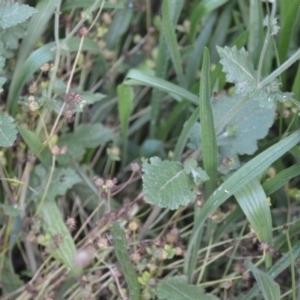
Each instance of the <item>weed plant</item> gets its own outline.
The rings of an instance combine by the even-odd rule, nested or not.
[[[300,0],[247,1],[171,0],[30,0],[32,1],[0,1],[0,179],[0,277],[1,299],[79,299],[177,299],[299,299],[299,259],[300,141],[299,118],[300,82]]]

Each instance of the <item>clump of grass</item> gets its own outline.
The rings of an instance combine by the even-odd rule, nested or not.
[[[265,3],[190,1],[133,2],[119,1],[52,1],[38,1],[34,15],[32,10],[26,21],[14,15],[14,32],[0,20],[0,57],[3,61],[3,74],[7,81],[1,94],[0,137],[9,137],[7,144],[1,141],[0,161],[1,255],[0,259],[1,299],[175,299],[252,299],[259,293],[266,299],[296,299],[296,275],[294,269],[299,252],[298,234],[299,166],[299,116],[298,109],[300,68],[287,68],[299,59],[298,23],[296,14],[299,1]],[[259,115],[235,141],[242,123],[255,115]],[[12,5],[8,2],[0,6],[3,18]],[[271,30],[277,27],[275,15],[280,15],[280,32]],[[270,107],[262,107],[266,96],[272,97]]]

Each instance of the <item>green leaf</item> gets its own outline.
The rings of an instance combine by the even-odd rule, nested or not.
[[[160,32],[158,50],[158,54],[156,60],[156,64],[155,73],[156,77],[164,79],[167,77],[168,66],[169,60],[169,54],[168,47],[165,35],[164,30],[161,30]],[[164,95],[163,91],[155,89],[152,93],[151,98],[151,106],[150,104],[151,109],[150,132],[150,138],[155,138],[158,125],[159,118],[161,113],[161,105],[162,99]],[[169,10],[170,18],[174,27],[177,22],[181,11],[183,6],[183,0],[170,0],[170,12]]]
[[[279,59],[280,63],[283,63],[286,59],[292,39],[293,32],[295,29],[296,25],[299,25],[297,21],[297,16],[300,3],[300,0],[287,0],[285,1],[284,2],[285,10],[283,9],[280,10],[280,24],[281,28],[279,37],[278,46],[278,51]]]
[[[2,209],[3,214],[10,217],[15,217],[21,214],[21,209],[19,207],[6,204],[0,204],[0,212]]]
[[[95,148],[110,141],[113,137],[113,131],[110,129],[105,127],[101,124],[81,124],[75,128],[74,132],[67,134],[61,137],[61,143],[70,147],[75,147],[80,146],[84,148]]]
[[[95,0],[73,0],[69,2],[64,2],[62,6],[62,11],[73,10],[71,9],[82,8],[88,8],[95,4]],[[125,7],[125,3],[124,1],[120,1],[120,3],[105,2],[103,6],[104,9],[124,9]],[[98,8],[102,7],[102,1],[100,1],[97,5]]]
[[[163,1],[162,12],[163,20],[162,25],[163,23],[163,29],[167,43],[168,48],[172,59],[173,64],[177,74],[179,84],[183,87],[185,85],[184,82],[184,77],[181,63],[181,59],[178,48],[175,31],[170,15],[170,9],[169,0],[165,0]]]
[[[6,3],[6,4],[0,6],[0,26],[4,29],[15,26],[16,25],[24,22],[29,18],[35,13],[38,11],[27,5],[17,3],[13,4]]]
[[[124,139],[127,138],[127,133],[129,121],[130,114],[132,108],[134,95],[132,87],[122,84],[120,85],[119,85],[117,89],[118,97],[118,107],[121,126],[122,135]]]
[[[135,300],[140,300],[140,287],[137,276],[136,272],[132,264],[128,253],[127,246],[127,242],[124,230],[118,222],[115,222],[111,228],[111,234],[113,238],[114,247],[117,258],[121,266],[121,270],[123,271],[129,290],[131,296],[130,299]]]
[[[14,292],[23,286],[24,286],[24,282],[20,279],[19,275],[15,273],[14,268],[11,261],[5,256],[3,259],[2,272],[6,275],[1,277],[1,283],[3,291],[3,295],[9,294]],[[15,294],[15,298],[16,296],[18,294]]]
[[[204,288],[194,285],[188,284],[186,276],[180,275],[181,276],[168,277],[160,281],[157,287],[157,295],[158,299],[163,300],[193,300],[197,299],[206,300],[216,300],[220,299],[210,294],[205,294]]]
[[[0,113],[0,147],[11,147],[16,139],[17,133],[16,126],[12,117]],[[1,87],[1,83],[0,85]]]
[[[133,16],[133,8],[130,7],[126,7],[128,8],[118,10],[114,17],[113,21],[109,28],[109,30],[106,36],[106,41],[108,49],[112,50],[112,49],[116,47],[117,43],[120,39],[125,33],[129,27]]]
[[[236,192],[251,180],[259,175],[276,160],[293,147],[300,142],[300,132],[299,130],[277,143],[258,155],[242,167],[232,175],[211,195],[202,208],[195,221],[191,237],[190,236],[189,245],[186,253],[185,268],[185,272],[195,268],[195,266],[189,263],[194,259],[190,257],[194,243],[206,220],[209,216],[212,213],[232,195]]]
[[[249,3],[249,23],[248,27],[249,33],[248,46],[247,48],[253,61],[255,66],[257,66],[259,61],[260,53],[261,55],[262,46],[264,41],[264,37],[262,23],[262,5],[261,1],[252,1],[250,2]]]
[[[275,113],[274,108],[267,108],[261,107],[259,102],[252,99],[250,99],[243,103],[240,95],[233,95],[232,97],[220,96],[219,99],[213,99],[212,102],[215,124],[218,133],[217,140],[218,146],[228,149],[226,152],[228,153],[241,155],[245,154],[252,155],[257,149],[257,140],[264,138],[267,134],[274,121],[274,117]],[[226,127],[220,132],[221,128],[220,124],[226,124]],[[234,114],[231,113],[237,108]]]
[[[267,198],[263,189],[257,178],[255,178],[248,183],[234,194],[236,199],[247,218],[258,238],[262,242],[267,242],[271,247],[272,243],[272,221],[270,207]]]
[[[220,62],[223,66],[223,70],[226,74],[226,78],[228,82],[235,83],[236,85],[236,93],[244,95],[253,91],[256,87],[256,83],[254,67],[250,59],[248,52],[242,47],[239,51],[236,46],[232,47],[233,48],[228,47],[222,48],[217,46],[218,52],[221,58]]]
[[[175,161],[179,160],[187,141],[189,137],[189,135],[194,125],[197,121],[199,118],[199,110],[197,107],[187,121],[185,123],[179,137],[175,147],[173,159]]]
[[[92,149],[104,144],[113,139],[113,131],[110,129],[103,126],[103,125],[99,123],[97,124],[82,124],[76,127],[74,132],[62,136],[57,144],[61,147],[65,146],[69,149],[66,154],[60,155],[57,156],[57,161],[62,165],[66,165],[70,163],[72,158],[75,161],[80,161],[83,157],[86,149]]]
[[[211,99],[210,71],[210,64],[209,51],[205,47],[203,55],[203,60],[201,72],[200,88],[199,93],[199,101],[200,99],[199,107],[201,127],[201,133],[203,162],[203,166],[208,175],[210,180],[204,183],[204,199],[206,200],[212,193],[216,187],[217,177],[218,154],[216,134],[215,130],[213,113],[210,99]]]
[[[51,159],[51,154],[47,146],[42,151],[39,151],[43,148],[43,144],[40,140],[36,135],[36,134],[32,132],[24,127],[20,126],[17,127],[17,128],[26,144],[34,155],[38,155],[38,157],[44,166],[47,168],[51,165],[52,157]]]
[[[54,59],[55,51],[52,50],[55,46],[55,42],[50,43],[45,45],[32,52],[28,58],[22,63],[17,73],[15,69],[14,77],[10,86],[8,97],[8,106],[11,107],[12,111],[15,112],[17,103],[16,99],[18,99],[22,89],[25,84],[34,73],[45,63],[50,61]],[[66,45],[65,44],[62,50],[62,53],[68,53],[72,52],[77,51],[80,44],[80,38],[74,37],[69,39]],[[100,49],[97,43],[88,38],[85,38],[82,47],[82,51],[90,51],[99,53]]]
[[[290,179],[295,178],[295,177],[300,175],[300,163],[298,163],[286,169],[285,169],[279,173],[274,176],[274,177],[267,180],[263,185],[266,195],[269,195],[276,191],[280,188],[284,186]]]
[[[170,94],[172,95],[173,94],[190,101],[192,103],[198,105],[198,97],[187,90],[169,82],[165,80],[158,78],[154,76],[148,75],[138,70],[134,69],[133,69],[128,72],[128,73],[124,82],[124,84],[133,85],[143,85],[153,87]]]
[[[258,283],[260,289],[265,300],[279,300],[281,299],[280,292],[280,288],[278,284],[267,274],[258,269],[258,268],[249,261],[245,261],[247,262],[245,264],[247,268],[251,270],[255,278]]]
[[[275,278],[285,270],[291,265],[291,258],[294,262],[299,257],[300,253],[300,242],[297,242],[293,247],[291,253],[289,252],[286,253],[269,269],[267,274],[269,275],[271,279]],[[261,296],[258,285],[256,285],[250,290],[248,292],[244,297],[240,299],[244,300],[250,300],[254,298],[257,299],[257,296]]]
[[[9,58],[13,57],[14,53],[12,50],[18,49],[19,47],[19,42],[20,38],[24,37],[26,33],[26,23],[24,24],[19,24],[13,27],[7,29],[1,34],[0,39],[5,47],[3,51],[3,55],[5,58]]]
[[[43,218],[43,229],[46,235],[48,234],[50,236],[50,240],[46,239],[43,245],[47,247],[47,249],[53,257],[57,260],[61,262],[70,269],[76,275],[80,274],[80,269],[74,265],[74,261],[76,250],[74,242],[64,222],[60,211],[57,205],[54,201],[45,200],[41,209],[40,215],[41,214]],[[62,241],[58,243],[54,243],[54,238],[58,236],[62,238]]]
[[[52,180],[47,194],[47,199],[50,200],[54,199],[56,196],[60,195],[62,196],[66,194],[67,190],[71,189],[74,185],[81,182],[82,181],[81,179],[73,169],[69,168],[56,168],[53,174]]]
[[[149,203],[157,205],[161,207],[166,207],[170,209],[176,209],[181,205],[186,205],[195,199],[195,194],[198,186],[194,181],[192,176],[186,173],[182,164],[178,162],[164,161],[157,157],[150,158],[150,163],[143,163],[143,188],[145,193],[146,201]],[[206,178],[201,178],[203,182]]]

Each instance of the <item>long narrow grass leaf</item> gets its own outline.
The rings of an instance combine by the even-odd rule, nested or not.
[[[282,187],[287,183],[293,178],[300,175],[300,163],[298,163],[294,165],[286,169],[285,169],[264,183],[263,185],[266,195],[270,195]]]
[[[271,247],[272,243],[272,221],[270,207],[267,201],[266,195],[260,183],[257,178],[254,178],[234,194],[236,199],[243,211],[252,228],[261,242],[267,242]]]
[[[37,2],[36,11],[37,9],[38,13],[34,14],[29,23],[27,29],[27,33],[26,38],[24,38],[19,48],[18,59],[14,68],[14,72],[11,84],[10,84],[8,100],[7,101],[8,108],[11,112],[15,106],[17,102],[18,96],[14,91],[19,88],[17,84],[19,74],[23,68],[23,64],[26,59],[36,44],[38,40],[45,30],[49,20],[53,15],[54,9],[57,4],[57,0],[42,0]]]
[[[168,66],[169,58],[169,52],[164,30],[161,30],[160,32],[158,49],[158,53],[156,61],[155,75],[159,78],[165,79],[167,75]],[[162,90],[154,89],[152,93],[151,100],[151,110],[150,133],[150,137],[153,138],[156,136],[158,123],[161,111],[161,103],[164,93]],[[183,0],[170,0],[170,10],[169,12],[171,21],[174,26],[177,22],[181,11],[183,6]]]
[[[127,143],[127,134],[129,122],[129,119],[133,103],[133,100],[134,96],[132,87],[127,85],[122,84],[120,85],[119,85],[117,89],[118,99],[118,104],[119,116],[121,125],[121,129],[123,142],[123,157],[122,161],[124,165],[126,163]]]
[[[124,83],[130,85],[144,85],[159,89],[171,95],[173,94],[178,96],[181,98],[188,100],[192,103],[198,105],[198,97],[185,89],[176,85],[154,76],[148,75],[138,70],[133,69],[132,68],[127,75]]]
[[[217,179],[218,152],[216,134],[215,130],[213,113],[210,100],[211,98],[210,71],[210,65],[209,52],[207,48],[204,48],[203,59],[201,74],[199,99],[200,103],[199,107],[201,127],[201,139],[202,143],[201,147],[203,159],[203,163],[204,169],[209,176],[209,180],[205,182],[204,187],[204,198],[207,199],[212,193],[215,190]]]
[[[44,231],[48,236],[52,240],[45,239],[45,245],[48,252],[57,260],[61,262],[71,269],[72,272],[76,275],[80,274],[80,269],[75,264],[75,259],[76,247],[68,229],[63,221],[61,213],[55,202],[56,201],[45,200],[41,209],[41,214],[43,218],[43,227]],[[57,239],[62,240],[56,243],[55,240],[59,240]]]
[[[300,0],[287,0],[283,2],[286,9],[281,9],[280,24],[280,28],[281,26],[278,44],[278,51],[280,62],[280,64],[284,62],[287,56],[290,44],[292,40],[293,28],[294,30],[295,25],[297,25],[297,20],[299,20],[296,15],[300,13],[299,12]]]
[[[123,229],[120,224],[115,222],[111,229],[111,234],[113,238],[115,251],[118,260],[121,266],[124,273],[125,279],[128,285],[129,290],[132,300],[140,300],[140,288],[136,272],[131,262],[127,249],[127,242],[124,230]]]
[[[190,238],[188,248],[186,253],[185,268],[185,272],[188,272],[189,264],[191,257],[190,257],[193,246],[198,234],[208,217],[212,213],[231,196],[251,180],[263,172],[268,166],[298,143],[300,142],[300,129],[286,138],[277,143],[258,155],[242,167],[227,179],[210,197],[204,205],[197,218],[194,224],[193,230]]]
[[[189,118],[185,123],[184,125],[181,133],[176,144],[173,157],[173,160],[176,161],[180,160],[180,157],[182,153],[187,141],[189,137],[189,133],[191,132],[192,128],[196,122],[199,118],[199,109],[197,108],[192,114]]]
[[[263,296],[265,300],[280,300],[280,289],[278,283],[277,283],[267,274],[258,269],[258,268],[249,261],[247,261],[246,264],[247,268],[249,268],[254,276],[258,284]]]
[[[203,29],[196,40],[194,46],[194,50],[189,59],[186,70],[186,87],[189,88],[194,84],[196,77],[196,75],[200,65],[204,47],[207,43],[211,35],[213,28],[214,25],[217,19],[217,15],[216,14],[212,14],[207,20]]]
[[[262,13],[262,6],[261,1],[250,1],[249,4],[250,5],[249,10],[249,31],[248,50],[252,58],[252,60],[255,66],[259,65],[258,64],[259,59],[264,38],[263,34]]]
[[[52,42],[41,47],[34,51],[25,61],[19,69],[15,76],[10,88],[8,97],[9,101],[14,102],[12,108],[13,112],[16,107],[19,96],[25,84],[32,75],[45,63],[50,61],[54,59],[55,52],[54,49],[56,43]],[[100,52],[100,49],[96,42],[95,42],[90,39],[86,38],[84,41],[82,48],[82,51],[92,51],[98,53]],[[78,51],[79,46],[80,42],[80,38],[74,37],[68,41],[67,46],[67,52],[74,52]]]
[[[290,257],[290,253],[285,253],[276,263],[276,264],[271,267],[267,274],[273,278],[275,278],[282,272],[291,264]],[[242,298],[240,299],[245,300],[250,300],[255,298],[259,294],[260,290],[258,285],[256,285]],[[292,251],[292,256],[294,261],[299,257],[300,253],[300,242],[298,242],[293,246]]]
[[[170,15],[169,0],[164,0],[162,9],[163,21],[162,23],[165,36],[169,50],[172,60],[174,67],[176,71],[179,84],[183,87],[185,86],[182,65],[180,56],[177,43],[176,38],[175,30],[171,20]]]

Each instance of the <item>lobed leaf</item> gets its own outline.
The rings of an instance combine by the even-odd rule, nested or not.
[[[221,58],[220,62],[223,66],[223,70],[226,74],[227,81],[233,83],[237,84],[236,89],[236,93],[241,94],[246,94],[253,91],[256,87],[256,83],[254,67],[250,59],[248,52],[243,48],[239,49],[235,46],[231,47],[233,48],[228,47],[220,48],[222,47],[217,47],[218,52]]]
[[[13,4],[7,3],[5,4],[0,6],[0,27],[4,29],[12,27],[16,25],[24,22],[29,18],[35,13],[37,12],[37,10],[29,6],[24,4],[15,3]]]
[[[16,140],[17,134],[16,126],[12,117],[0,113],[0,147],[8,147],[12,146],[15,140]],[[1,80],[0,82],[0,87],[1,85]]]
[[[193,179],[193,173],[187,174],[182,164],[178,162],[164,161],[157,157],[150,158],[150,163],[144,163],[142,168],[144,173],[143,178],[143,188],[145,193],[146,201],[149,203],[157,205],[161,207],[166,207],[170,209],[176,209],[181,205],[186,205],[195,199],[195,195],[198,185]],[[196,175],[200,176],[202,181],[207,180],[206,172],[202,173],[198,169]]]
[[[245,154],[252,155],[257,149],[257,140],[264,138],[267,134],[274,121],[275,111],[273,105],[272,108],[267,108],[261,107],[259,102],[252,99],[250,99],[246,102],[231,116],[232,111],[239,106],[242,100],[240,95],[235,94],[231,97],[221,96],[217,99],[212,99],[212,104],[215,123],[216,128],[220,129],[219,124],[226,124],[226,126],[223,130],[218,132],[217,141],[219,147],[227,148],[227,154],[231,152],[231,155],[238,154],[242,155]]]

